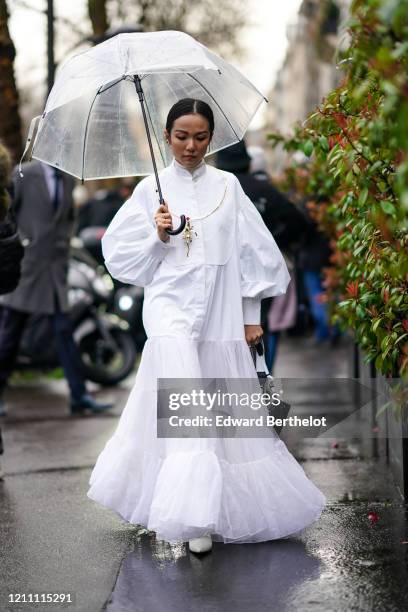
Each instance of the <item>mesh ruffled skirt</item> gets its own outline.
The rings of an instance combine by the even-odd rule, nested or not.
[[[145,345],[135,383],[116,430],[100,454],[91,475],[88,497],[115,512],[129,523],[141,525],[156,532],[156,537],[170,542],[187,541],[209,531],[215,541],[243,543],[265,541],[285,537],[300,531],[319,517],[326,503],[325,497],[306,475],[303,469],[278,437],[256,438],[217,438],[173,439],[156,437],[157,378],[190,378],[209,377],[254,378],[253,362],[245,340],[219,341],[196,341],[180,337],[158,337],[150,337]]]

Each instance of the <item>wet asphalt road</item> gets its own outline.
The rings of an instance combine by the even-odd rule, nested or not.
[[[235,611],[364,611],[398,612],[408,609],[408,539],[405,507],[393,482],[383,455],[383,448],[354,438],[338,439],[334,448],[332,438],[297,441],[291,449],[307,473],[328,498],[328,504],[320,520],[299,535],[283,540],[251,545],[214,543],[213,552],[201,557],[190,554],[184,545],[169,545],[141,528],[127,524],[86,497],[89,475],[97,455],[114,429],[132,383],[130,379],[121,389],[100,393],[99,397],[115,396],[116,406],[111,415],[84,418],[68,416],[64,382],[25,384],[9,392],[9,414],[2,422],[5,451],[2,462],[6,477],[0,488],[0,611],[71,609],[83,612],[134,612]],[[305,363],[310,376],[346,377],[348,353],[346,347],[316,351],[308,342],[295,339],[282,345],[276,376],[305,376]],[[9,593],[71,593],[74,603],[70,605],[9,603]],[[375,512],[376,522],[369,521],[368,511]]]

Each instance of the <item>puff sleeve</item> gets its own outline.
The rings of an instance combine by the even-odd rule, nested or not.
[[[285,293],[290,280],[290,276],[284,259],[272,235],[266,226],[259,212],[243,190],[237,178],[235,187],[238,204],[238,234],[240,249],[241,289],[244,324],[260,324],[260,307],[262,298],[280,295]]]
[[[170,241],[164,243],[158,236],[153,216],[154,212],[150,203],[147,192],[147,177],[137,185],[131,197],[121,207],[111,222],[102,239],[102,250],[107,269],[113,277],[124,283],[144,287],[151,283],[155,273],[170,246]]]

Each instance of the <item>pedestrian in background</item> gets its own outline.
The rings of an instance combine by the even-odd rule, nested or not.
[[[251,158],[248,154],[244,140],[218,152],[216,156],[216,164],[217,168],[231,172],[237,177],[245,193],[252,201],[261,215],[265,224],[273,236],[280,250],[288,252],[302,239],[306,225],[303,214],[288,200],[286,196],[275,187],[264,172],[253,175],[251,171]]]
[[[340,332],[337,326],[330,325],[329,316],[327,305],[324,299],[325,295],[325,290],[323,286],[323,269],[330,265],[331,249],[329,240],[319,228],[317,224],[311,216],[307,200],[303,200],[302,206],[308,221],[308,231],[299,251],[298,264],[314,323],[314,340],[316,344],[320,344],[325,341],[331,341],[334,345],[340,337]]]
[[[268,173],[267,166],[267,161],[264,149],[259,146],[248,146],[247,149],[248,154],[250,157],[250,172],[252,176],[259,180],[264,181],[270,181],[270,177]]]
[[[266,363],[269,371],[273,371],[273,365],[276,358],[277,346],[280,332],[293,326],[296,319],[296,292],[294,267],[291,261],[295,251],[301,243],[307,230],[307,223],[303,214],[272,183],[268,174],[265,153],[261,147],[254,147],[247,150],[244,140],[219,152],[216,159],[216,164],[218,168],[232,172],[238,179],[244,191],[254,204],[284,255],[291,278],[286,294],[262,300],[261,322],[266,331],[265,336]],[[249,150],[253,152],[254,158],[249,154]]]
[[[275,297],[270,300],[270,305],[267,311],[265,323],[266,329],[265,337],[266,363],[269,370],[272,374],[277,355],[278,346],[282,331],[289,330],[295,326],[298,305],[297,294],[296,267],[295,269],[294,258],[290,258],[288,251],[293,255],[293,245],[289,244],[283,254],[286,262],[291,279],[285,294]],[[257,180],[270,182],[267,166],[267,161],[264,149],[258,146],[250,146],[247,150],[251,159],[250,166],[250,172]],[[305,219],[302,220],[297,230],[302,231],[302,235],[298,238],[298,247],[304,238],[305,228]]]
[[[107,227],[124,202],[130,197],[134,187],[133,180],[122,180],[119,188],[112,188],[108,189],[103,187],[99,188],[88,201],[87,201],[80,207],[76,224],[75,232],[78,236],[83,229],[91,227]]]
[[[58,353],[71,393],[70,412],[74,414],[88,410],[95,413],[109,409],[113,405],[99,403],[88,394],[79,363],[78,351],[74,341],[68,311],[68,288],[67,281],[70,240],[74,218],[72,192],[74,185],[74,178],[40,162],[34,161],[22,165],[23,178],[15,168],[12,176],[13,198],[12,208],[25,249],[20,283],[14,291],[1,298],[0,317],[0,414],[5,414],[4,393],[9,377],[13,370],[22,333],[31,314],[43,314],[51,316]]]

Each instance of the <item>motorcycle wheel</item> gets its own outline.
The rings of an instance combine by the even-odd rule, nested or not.
[[[132,371],[136,360],[137,352],[135,343],[127,331],[117,328],[111,328],[110,332],[116,344],[116,350],[96,331],[84,336],[79,343],[79,349],[81,360],[81,366],[85,377],[89,380],[104,386],[112,386],[117,384],[126,378]]]

